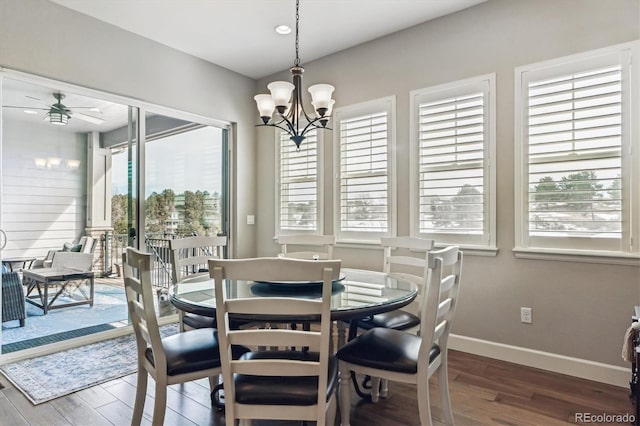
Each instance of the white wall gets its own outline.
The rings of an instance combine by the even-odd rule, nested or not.
[[[634,305],[640,302],[640,271],[638,267],[569,262],[516,259],[513,254],[514,234],[514,67],[625,42],[640,38],[640,2],[636,0],[490,0],[480,5],[305,64],[304,86],[325,81],[335,85],[336,106],[343,106],[391,95],[397,96],[398,235],[409,235],[409,91],[494,72],[497,76],[497,189],[498,255],[494,257],[466,256],[459,304],[453,332],[459,335],[619,366],[627,366],[620,356],[623,335],[630,322]],[[275,231],[274,135],[271,131],[262,128],[258,133],[258,195],[258,255],[278,253],[273,238]],[[348,266],[381,268],[382,252],[369,249],[336,248],[335,253]],[[334,208],[331,191],[325,191],[325,233],[331,233],[333,228],[331,216]],[[330,185],[333,168],[330,143],[325,143],[326,185]],[[520,306],[533,307],[533,324],[520,324]],[[275,79],[289,79],[286,72],[258,81],[259,91]]]
[[[45,0],[0,0],[0,66],[74,84],[163,106],[237,124],[234,151],[232,203],[234,210],[232,237],[234,241],[236,255],[242,257],[255,255],[255,228],[247,226],[245,220],[237,220],[255,212],[255,135],[253,126],[256,120],[253,99],[255,82],[251,79],[135,35]]]
[[[77,241],[84,233],[86,222],[86,164],[87,150],[86,135],[63,132],[55,126],[33,126],[24,122],[6,121],[3,123],[2,176],[2,213],[3,227],[8,237],[7,245],[3,252],[3,257],[22,256],[44,257],[49,249],[60,250],[65,242]],[[80,167],[76,169],[67,167],[66,160],[80,160]],[[53,158],[60,159],[60,165],[50,164]]]

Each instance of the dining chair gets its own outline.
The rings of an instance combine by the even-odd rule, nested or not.
[[[386,328],[374,328],[355,338],[338,350],[336,354],[340,363],[340,375],[344,378],[349,377],[353,372],[368,375],[375,378],[372,387],[372,399],[377,398],[378,382],[379,378],[400,382],[416,384],[420,424],[425,425],[432,425],[429,395],[429,379],[437,370],[441,402],[445,423],[449,425],[453,425],[453,416],[449,394],[447,363],[448,339],[455,311],[460,281],[463,255],[457,246],[450,246],[440,250],[432,251],[427,254],[428,279],[423,303],[421,307],[421,325],[420,336],[405,331]],[[343,380],[340,385],[341,426],[348,426],[350,422],[351,391],[348,380]]]
[[[321,260],[329,260],[333,259],[333,249],[336,239],[334,235],[320,235],[299,234],[295,235],[281,235],[276,238],[281,247],[281,256],[289,258]],[[319,247],[315,250],[309,250],[310,247]],[[293,250],[291,246],[299,250]]]
[[[375,327],[381,327],[402,330],[412,329],[415,333],[419,330],[420,319],[419,314],[424,292],[424,288],[427,275],[427,258],[426,254],[434,248],[434,240],[415,237],[383,237],[380,242],[383,249],[383,272],[406,279],[416,284],[418,288],[418,294],[414,302],[402,309],[374,315],[363,319],[358,323],[358,327],[368,330]]]
[[[227,426],[235,425],[236,419],[251,419],[316,421],[318,425],[327,424],[333,425],[335,419],[338,372],[337,360],[329,351],[330,323],[330,311],[333,282],[339,276],[341,261],[315,261],[280,258],[260,258],[256,259],[209,260],[209,271],[215,282],[215,295],[225,397],[225,416]],[[280,282],[317,281],[321,289],[322,299],[275,297],[262,297],[234,299],[232,294],[248,291],[240,287],[253,285],[252,281]],[[302,318],[320,321],[319,331],[276,329],[265,329],[237,330],[230,326],[230,319],[238,315],[259,320],[268,320],[275,317],[284,322]],[[232,361],[231,345],[244,345],[258,347],[281,347],[285,350],[257,350],[245,354],[236,361]],[[235,287],[230,281],[236,281]]]
[[[418,293],[415,300],[409,305],[401,309],[373,315],[362,319],[357,323],[357,327],[351,326],[349,332],[348,340],[353,339],[359,328],[367,330],[377,327],[396,329],[418,333],[420,328],[420,308],[423,298],[425,284],[427,277],[427,253],[434,248],[434,240],[415,237],[381,237],[381,244],[383,251],[383,272],[406,279],[417,285]],[[383,379],[379,388],[379,396],[386,397],[388,393],[388,381]],[[370,377],[366,376],[363,382],[363,387],[367,387]]]
[[[193,236],[177,239],[169,240],[170,256],[172,268],[172,279],[174,284],[189,275],[201,272],[206,272],[208,267],[207,262],[209,258],[224,258],[224,248],[227,244],[227,236]],[[208,317],[191,313],[185,313],[179,309],[179,319],[180,331],[191,329],[216,327],[215,318]]]
[[[131,321],[136,337],[138,365],[135,403],[131,425],[141,425],[146,393],[148,374],[155,380],[155,392],[152,425],[163,425],[166,407],[167,386],[205,378],[209,378],[211,389],[215,388],[221,369],[219,347],[215,329],[205,328],[178,333],[167,337],[161,337],[158,325],[151,282],[151,267],[153,258],[151,254],[144,253],[130,247],[122,255],[125,287],[128,309]],[[245,349],[240,347],[235,350],[238,357]]]

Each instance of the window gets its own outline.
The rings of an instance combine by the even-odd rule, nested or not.
[[[321,192],[319,185],[320,174],[317,131],[311,131],[301,145],[299,152],[287,133],[277,132],[277,153],[278,175],[277,190],[278,198],[276,205],[276,213],[278,234],[323,233],[320,208]]]
[[[395,98],[390,97],[336,110],[334,136],[337,140],[336,145],[337,149],[335,165],[337,163],[336,200],[336,221],[335,225],[337,240],[344,242],[378,243],[381,236],[394,234],[394,212],[395,200],[391,185],[393,165],[392,153],[394,128]]]
[[[516,187],[517,211],[516,250],[568,251],[577,254],[631,255],[638,256],[638,200],[630,195],[638,192],[638,161],[630,156],[638,150],[638,84],[637,71],[631,71],[631,57],[639,45],[635,43],[605,49],[548,62],[523,67],[516,69],[516,135],[518,142],[519,183]]]
[[[495,248],[495,160],[495,74],[483,76],[411,92],[412,180],[411,200],[412,204],[412,235],[434,239],[436,243],[465,245],[471,247]]]

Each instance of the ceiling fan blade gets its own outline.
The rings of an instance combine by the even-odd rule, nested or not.
[[[3,105],[4,108],[15,108],[19,109],[38,110],[49,110],[49,108],[43,108],[24,106],[17,106],[7,105]]]
[[[104,120],[100,118],[91,116],[84,114],[76,112],[71,112],[71,117],[75,118],[94,124],[100,125],[104,123]]]

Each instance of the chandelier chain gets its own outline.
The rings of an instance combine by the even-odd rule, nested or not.
[[[300,62],[299,53],[299,0],[296,0],[296,36],[295,43],[296,57],[294,63],[295,66],[299,66]]]

